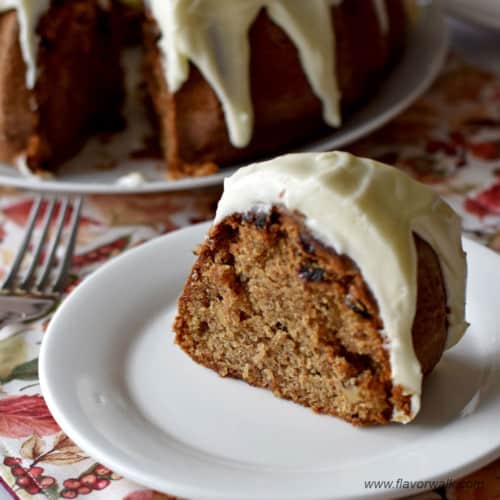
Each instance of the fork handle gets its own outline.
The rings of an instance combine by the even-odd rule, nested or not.
[[[0,328],[2,328],[8,325],[16,323],[22,323],[24,320],[16,313],[9,311],[5,311],[7,312],[0,313]]]
[[[5,296],[0,298],[0,327],[14,323],[22,323],[40,318],[44,315],[49,312],[55,301],[50,299],[23,297]]]

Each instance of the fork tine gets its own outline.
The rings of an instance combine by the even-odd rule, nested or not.
[[[38,195],[32,207],[28,221],[28,226],[14,261],[6,278],[2,285],[1,289],[6,290],[10,289],[14,283],[16,277],[25,255],[28,246],[31,239],[38,215],[39,214],[43,199],[43,195]]]
[[[81,211],[83,203],[83,196],[79,196],[74,204],[72,217],[69,230],[69,237],[60,269],[53,288],[53,291],[57,293],[62,293],[65,281],[70,267],[71,261],[74,251],[78,230]]]
[[[55,198],[52,196],[46,208],[46,211],[42,226],[42,231],[39,238],[36,248],[34,251],[30,265],[27,271],[23,281],[20,287],[23,290],[27,291],[37,266],[48,232],[52,218],[55,206]]]
[[[45,261],[43,268],[39,276],[35,287],[38,291],[42,291],[45,286],[50,275],[50,273],[63,229],[69,202],[68,198],[66,196],[61,203],[55,229]]]

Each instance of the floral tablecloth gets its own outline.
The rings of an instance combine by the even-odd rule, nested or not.
[[[468,65],[455,56],[451,56],[437,83],[417,103],[386,127],[349,149],[355,153],[376,158],[398,166],[434,188],[462,215],[464,233],[500,253],[500,78],[491,73]],[[89,457],[62,433],[46,407],[38,382],[38,353],[49,318],[32,324],[8,326],[0,330],[0,469],[3,485],[16,498],[75,498],[86,495],[90,498],[140,500],[173,498],[146,489],[130,482]],[[67,292],[111,258],[154,237],[187,225],[211,218],[221,191],[219,187],[156,195],[88,196],[86,200]],[[0,279],[10,264],[26,223],[33,200],[33,195],[3,188],[0,193]],[[421,493],[419,499],[500,499],[500,460],[471,475],[433,492]]]

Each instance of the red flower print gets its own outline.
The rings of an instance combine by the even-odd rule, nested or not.
[[[479,143],[472,143],[468,144],[468,148],[471,153],[478,158],[486,161],[493,160],[500,158],[500,148],[498,143],[494,142],[483,142]]]
[[[85,253],[76,255],[73,257],[72,266],[77,269],[90,265],[105,261],[121,252],[128,247],[130,240],[130,236],[124,236],[110,242]]]
[[[44,470],[42,467],[37,466],[25,467],[21,466],[21,459],[14,457],[5,457],[3,464],[10,467],[11,473],[16,479],[15,482],[16,486],[19,490],[23,490],[31,495],[35,495],[43,491],[49,490],[54,487],[57,489],[56,479],[54,477],[43,474]]]
[[[138,490],[127,495],[123,500],[153,500],[153,496],[154,492],[151,490]]]
[[[170,495],[167,495],[163,493],[158,493],[157,491],[147,490],[138,490],[128,494],[123,500],[180,500],[179,497],[174,497]]]
[[[177,497],[172,496],[160,493],[150,490],[138,490],[127,495],[123,500],[182,500]]]
[[[451,156],[455,156],[457,153],[457,149],[454,143],[435,139],[432,139],[427,142],[426,147],[426,152],[430,154],[434,154],[440,152],[442,152],[447,155]]]
[[[18,225],[23,226],[27,223],[30,212],[34,203],[34,199],[30,198],[6,207],[2,209],[3,214]],[[44,201],[42,204],[37,220],[37,224],[40,224],[43,220],[44,215],[48,204]],[[101,225],[98,221],[82,216],[80,220],[80,224],[90,224]],[[53,218],[55,221],[61,205],[60,202],[56,202]],[[70,222],[72,211],[72,207],[70,207],[66,215],[65,225]]]
[[[54,434],[60,430],[58,425],[55,421],[50,413],[42,396],[41,395],[31,396],[8,397],[0,400],[0,435],[15,438],[22,438],[36,434],[41,436]]]
[[[473,198],[467,198],[464,203],[465,209],[469,212],[479,217],[483,217],[489,215],[500,215],[500,182],[497,183],[485,190],[479,193]]]

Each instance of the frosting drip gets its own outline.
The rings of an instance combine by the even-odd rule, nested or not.
[[[385,0],[373,0],[374,5],[378,18],[382,33],[387,33],[389,30],[389,19],[386,7]]]
[[[34,88],[36,82],[37,72],[37,66],[36,62],[38,50],[38,37],[36,33],[37,26],[40,19],[49,8],[50,4],[50,0],[0,0],[0,12],[15,9],[18,15],[19,33],[19,38],[21,50],[26,66],[26,86],[30,89]]]
[[[21,51],[26,67],[26,85],[28,89],[33,89],[35,85],[37,77],[37,58],[39,42],[39,38],[36,30],[41,17],[49,10],[50,4],[50,0],[0,0],[0,13],[10,10],[17,10],[19,29],[19,40]],[[109,10],[111,6],[110,0],[98,0],[98,3],[102,9]]]
[[[419,410],[422,379],[421,367],[413,349],[412,327],[416,310],[417,292],[417,259],[413,236],[413,231],[431,245],[439,259],[447,293],[448,319],[448,333],[447,348],[451,347],[461,338],[467,327],[465,320],[465,290],[466,264],[461,245],[461,221],[454,211],[431,190],[396,169],[368,159],[360,159],[346,153],[334,152],[319,154],[295,154],[243,168],[225,181],[224,192],[217,209],[215,223],[234,213],[242,213],[252,209],[269,211],[273,205],[283,205],[290,210],[297,210],[305,216],[306,224],[316,237],[338,253],[349,256],[357,265],[377,301],[389,353],[393,386],[401,385],[405,395],[412,397],[411,417],[395,409],[392,417],[394,421],[409,422]]]
[[[285,32],[296,47],[305,74],[315,95],[321,100],[325,122],[335,128],[341,124],[340,97],[336,75],[335,35],[331,20],[331,6],[340,4],[342,0],[242,0],[149,0],[150,9],[162,33],[158,45],[165,58],[165,76],[170,92],[177,92],[188,79],[190,62],[196,66],[213,89],[222,105],[231,142],[236,147],[246,147],[252,138],[254,120],[250,84],[250,59],[249,30],[260,12],[265,9],[271,20]],[[373,0],[381,32],[388,32],[389,22],[385,0]]]

